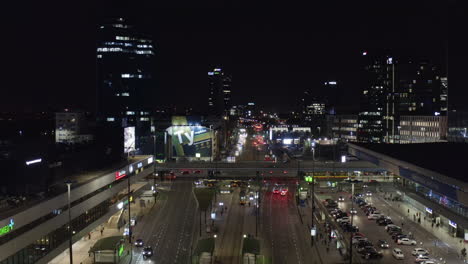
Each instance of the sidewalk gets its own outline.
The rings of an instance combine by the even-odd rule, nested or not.
[[[345,263],[345,261],[337,248],[336,239],[328,240],[328,234],[324,228],[324,221],[322,221],[320,217],[318,217],[319,208],[316,207],[315,210],[316,210],[314,219],[314,223],[317,228],[317,234],[314,241],[314,247],[317,251],[319,258],[319,263]],[[299,207],[300,212],[304,223],[307,227],[307,234],[311,235],[310,234],[311,220],[312,208],[311,199],[308,199],[305,207]],[[309,238],[309,246],[310,244],[310,236]]]
[[[86,236],[77,241],[73,245],[73,263],[88,264],[93,263],[93,255],[89,253],[89,249],[99,240],[106,237],[115,236],[122,236],[123,232],[123,228],[118,229],[118,221],[115,219],[119,219],[120,215],[123,214],[123,218],[128,220],[128,212],[126,210],[118,212],[109,218],[107,222],[103,223],[97,227]],[[154,204],[154,198],[144,197],[146,198],[136,198],[134,203],[132,203],[131,212],[132,216],[141,216],[151,210]],[[70,257],[68,248],[48,263],[50,264],[59,264],[68,263]],[[142,202],[139,200],[144,200],[144,207]],[[103,231],[101,235],[101,230]]]

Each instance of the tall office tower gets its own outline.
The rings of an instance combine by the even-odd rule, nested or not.
[[[359,115],[357,140],[361,142],[372,142],[376,143],[393,141],[396,131],[397,124],[396,119],[396,113],[397,93],[395,79],[395,64],[393,58],[389,56],[372,56],[364,52],[363,57],[366,62],[365,71],[363,78],[364,84],[361,98],[361,102]]]
[[[398,68],[398,76],[400,101],[399,110],[402,115],[445,115],[447,110],[446,108],[447,98],[447,79],[440,77],[439,69],[435,66],[427,62],[414,62],[409,60],[407,61],[400,61]]]
[[[150,135],[151,118],[150,111],[154,94],[153,71],[152,66],[155,53],[153,43],[149,36],[137,31],[134,26],[130,24],[123,18],[116,18],[107,21],[99,25],[97,35],[97,93],[98,97],[97,108],[98,121],[105,127],[112,127],[116,133],[125,134],[125,141],[124,152],[138,148],[140,153],[146,153],[144,145],[148,142]]]
[[[324,82],[323,91],[325,96],[326,112],[329,114],[336,114],[336,109],[338,102],[338,82],[334,80],[332,80]]]
[[[209,114],[220,116],[228,116],[232,105],[231,98],[231,91],[232,77],[228,74],[224,73],[221,68],[216,68],[212,70],[214,71],[209,71],[208,74],[209,87],[208,104]]]
[[[449,112],[448,99],[448,81],[447,77],[440,77],[440,85],[441,83],[440,90],[440,114],[443,115],[447,115],[448,110]]]

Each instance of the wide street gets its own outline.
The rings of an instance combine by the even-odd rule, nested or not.
[[[195,200],[192,193],[192,181],[173,181],[171,190],[168,193],[167,200],[158,201],[159,205],[151,210],[149,214],[144,216],[140,224],[136,226],[134,231],[135,239],[142,238],[145,244],[153,247],[154,256],[148,260],[143,259],[142,252],[142,248],[134,248],[132,263],[187,263],[190,252],[190,247],[194,230],[194,221],[195,213],[197,209]]]

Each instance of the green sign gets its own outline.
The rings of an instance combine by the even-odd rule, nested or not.
[[[305,176],[304,178],[306,182],[313,182],[313,177],[311,176]]]
[[[119,257],[122,256],[122,255],[124,251],[124,244],[121,244],[119,248],[118,255]]]
[[[10,219],[10,223],[9,224],[5,226],[0,228],[0,236],[4,235],[12,231],[10,230],[13,230],[14,224],[14,220],[12,219]]]

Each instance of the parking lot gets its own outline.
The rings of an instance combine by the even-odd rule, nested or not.
[[[332,205],[328,210],[337,216],[336,222],[351,222],[352,216],[352,224],[340,224],[343,228],[345,235],[348,239],[351,235],[350,231],[357,231],[352,225],[359,229],[358,234],[362,234],[366,240],[372,243],[372,246],[365,249],[364,251],[371,252],[374,246],[376,252],[382,253],[382,258],[378,258],[378,254],[375,254],[375,259],[366,260],[370,263],[416,263],[416,256],[412,256],[412,251],[417,248],[423,248],[429,253],[427,257],[435,262],[433,263],[464,263],[458,257],[456,252],[445,244],[439,241],[430,233],[413,222],[408,220],[407,216],[403,215],[395,207],[399,207],[399,202],[388,202],[381,193],[370,192],[366,195],[367,189],[360,194],[356,193],[355,199],[352,207],[351,194],[347,192],[327,192],[326,189],[321,189],[318,196],[324,204],[336,202],[338,208],[346,214],[340,214],[340,212],[332,211]],[[394,238],[387,232],[385,228],[387,224],[393,224],[399,227],[393,234]],[[392,253],[395,248],[400,248],[404,256],[402,260],[397,260]],[[400,243],[407,243],[410,245],[398,245],[395,239],[397,234],[402,234]],[[381,248],[379,240],[382,240],[388,243],[388,248]],[[355,214],[350,214],[351,208],[355,208]],[[353,248],[353,251],[357,252],[357,242]],[[365,246],[366,243],[361,242],[359,246]],[[383,223],[378,225],[377,220]],[[424,253],[423,250],[416,255]],[[360,201],[361,206],[357,205]],[[365,254],[359,255],[366,256]]]

